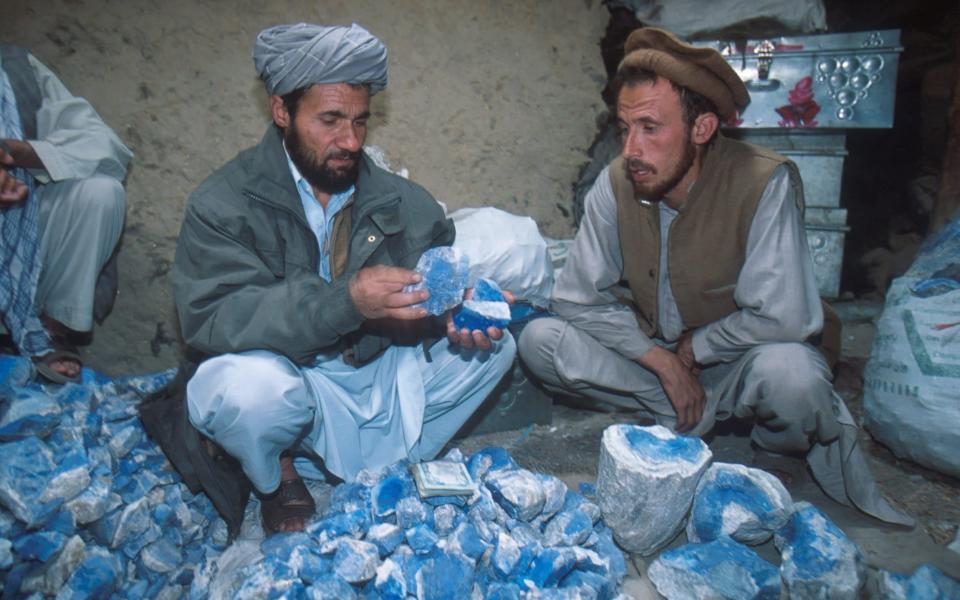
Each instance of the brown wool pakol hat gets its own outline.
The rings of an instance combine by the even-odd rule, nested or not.
[[[742,111],[751,101],[746,87],[736,72],[717,51],[711,48],[692,46],[682,41],[673,34],[662,29],[647,27],[632,31],[625,43],[625,55],[619,66],[618,71],[628,67],[645,68],[682,86],[698,93],[711,100],[717,108],[721,119],[726,120],[734,116],[737,110]]]

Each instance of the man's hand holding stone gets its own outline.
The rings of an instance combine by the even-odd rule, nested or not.
[[[416,272],[398,267],[377,265],[359,270],[350,280],[348,286],[351,298],[360,313],[368,319],[388,318],[406,320],[420,319],[427,316],[426,309],[411,306],[427,299],[430,293],[425,290],[419,290],[404,293],[403,288],[408,285],[417,284],[422,277]]]
[[[677,354],[659,346],[654,346],[638,359],[639,363],[656,374],[677,415],[676,432],[685,432],[696,426],[702,417],[705,404],[705,393],[698,379]]]
[[[490,327],[484,332],[479,330],[457,329],[453,319],[453,311],[448,311],[445,317],[448,341],[453,345],[458,345],[468,349],[475,348],[485,351],[491,350],[493,341],[500,340],[503,336],[503,331],[495,327]],[[514,304],[515,298],[511,292],[502,290],[505,301],[510,304]],[[473,295],[473,288],[465,290],[464,299],[469,300]]]

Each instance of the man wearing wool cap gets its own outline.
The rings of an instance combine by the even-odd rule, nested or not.
[[[508,332],[457,331],[449,318],[432,320],[418,304],[428,297],[427,291],[402,291],[421,279],[412,269],[425,249],[452,244],[455,230],[440,206],[422,187],[377,167],[363,151],[371,98],[387,84],[387,50],[381,42],[360,26],[326,27],[300,23],[269,28],[258,34],[252,58],[269,95],[272,123],[258,146],[245,150],[202,183],[189,199],[173,266],[174,292],[181,329],[191,360],[175,385],[140,409],[145,423],[190,486],[204,488],[235,534],[251,487],[259,494],[264,525],[269,531],[300,531],[316,507],[300,475],[322,478],[325,471],[350,482],[365,468],[380,468],[402,459],[432,459],[473,412],[512,364],[516,347]]]
[[[751,441],[763,452],[804,454],[814,476],[829,496],[884,520],[904,524],[912,522],[880,496],[858,443],[856,426],[842,400],[833,391],[826,355],[838,347],[839,332],[824,329],[825,312],[817,291],[803,227],[803,191],[796,165],[772,151],[723,137],[718,126],[746,107],[750,95],[737,74],[714,49],[692,47],[666,31],[645,27],[630,34],[615,78],[616,116],[622,142],[622,154],[602,171],[586,198],[585,215],[552,297],[552,310],[559,316],[529,323],[519,341],[520,356],[549,389],[643,412],[650,419],[690,435],[704,435],[719,421],[731,417],[755,420]]]

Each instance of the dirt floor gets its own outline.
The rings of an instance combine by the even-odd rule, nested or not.
[[[136,154],[126,185],[128,196],[127,224],[120,260],[121,284],[116,308],[83,353],[88,366],[111,375],[144,373],[175,366],[179,356],[168,274],[186,197],[206,176],[241,149],[257,142],[268,124],[267,100],[249,55],[256,32],[281,22],[360,23],[382,38],[390,50],[390,85],[374,99],[369,143],[382,147],[394,166],[402,167],[451,209],[488,204],[535,218],[546,236],[572,237],[571,189],[603,108],[599,93],[605,81],[598,45],[609,13],[599,0],[506,1],[426,0],[393,3],[374,0],[279,1],[5,0],[0,8],[0,39],[25,46],[55,71],[75,94],[87,97]],[[921,521],[912,533],[883,527],[827,500],[808,480],[790,490],[826,509],[865,548],[872,563],[904,572],[927,560],[960,578],[960,556],[943,548],[955,536],[960,517],[960,482],[901,461],[862,434],[883,490]],[[595,478],[600,433],[606,425],[630,418],[557,406],[552,423],[517,431],[473,436],[459,443],[466,452],[492,443],[508,448],[524,466],[562,475],[570,484]],[[859,414],[863,365],[869,353],[870,321],[847,321],[845,358],[838,371],[838,386],[855,414]],[[752,456],[741,435],[716,435],[712,442],[716,457],[748,461]],[[644,578],[635,577],[630,585],[637,598],[652,594]]]

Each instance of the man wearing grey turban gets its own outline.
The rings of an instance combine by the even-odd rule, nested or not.
[[[387,83],[387,53],[383,44],[360,26],[326,27],[298,23],[269,28],[258,35],[252,57],[269,94],[273,121],[259,145],[244,151],[210,177],[190,196],[173,266],[174,295],[189,360],[176,384],[140,407],[144,422],[191,487],[205,490],[236,534],[251,487],[259,494],[265,527],[272,531],[302,530],[315,505],[299,474],[322,479],[324,471],[351,482],[362,469],[383,467],[402,459],[418,461],[434,457],[512,366],[516,346],[507,331],[456,331],[449,316],[432,320],[418,304],[429,294],[402,290],[421,279],[412,269],[425,249],[452,244],[455,230],[440,206],[422,187],[377,167],[363,151],[371,97]]]

